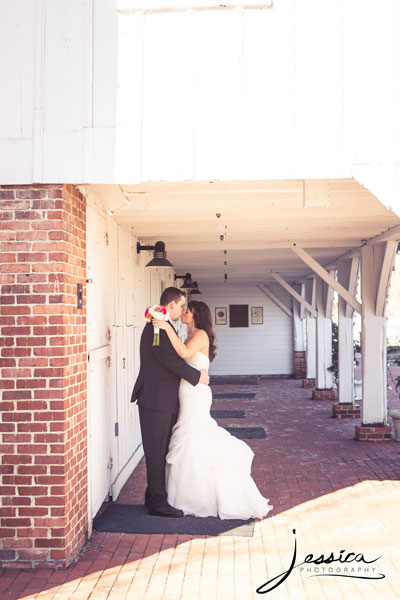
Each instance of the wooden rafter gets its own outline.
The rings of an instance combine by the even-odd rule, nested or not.
[[[287,307],[266,285],[257,284],[257,287],[276,304],[282,310],[290,317],[292,318],[293,314],[292,310]]]
[[[309,304],[306,300],[283,279],[278,273],[271,271],[270,273],[273,278],[285,289],[301,304],[303,304],[308,311],[315,317],[317,316],[317,312],[315,308]]]
[[[361,314],[362,309],[362,305],[333,277],[309,254],[303,249],[294,244],[292,246],[293,251],[304,262],[329,285],[342,297],[356,310]]]

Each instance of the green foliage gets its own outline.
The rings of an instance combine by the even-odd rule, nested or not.
[[[335,382],[339,381],[338,380],[338,347],[339,331],[338,324],[332,322],[332,365],[327,369],[333,372]],[[353,343],[353,353],[355,365],[359,363],[355,359],[355,354],[360,351],[360,346],[355,340]],[[399,384],[400,387],[400,381]]]
[[[336,382],[338,379],[338,325],[333,322],[332,325],[332,365],[327,369],[333,372],[334,378]]]

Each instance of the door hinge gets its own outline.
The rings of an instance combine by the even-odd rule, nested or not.
[[[119,434],[119,424],[117,421],[115,424],[115,436],[118,436]]]
[[[113,466],[113,458],[111,457],[110,456],[108,466],[107,468],[111,470]]]

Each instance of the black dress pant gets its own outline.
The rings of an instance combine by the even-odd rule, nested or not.
[[[173,427],[177,420],[178,413],[170,413],[153,410],[143,407],[139,407],[139,414],[143,447],[145,456],[147,472],[147,487],[145,493],[145,502],[149,507],[156,508],[167,502],[167,495],[165,487],[165,471],[166,457]]]

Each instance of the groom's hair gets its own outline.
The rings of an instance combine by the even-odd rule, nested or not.
[[[186,297],[186,292],[185,294],[184,290],[173,287],[168,287],[163,291],[161,296],[160,299],[160,305],[166,307],[169,303],[173,301],[178,302],[182,296]]]

